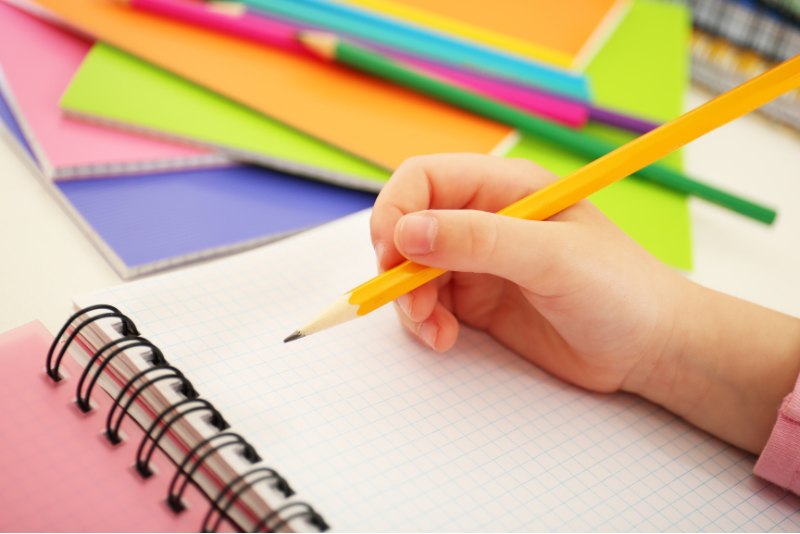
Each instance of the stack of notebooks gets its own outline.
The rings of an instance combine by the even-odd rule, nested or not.
[[[58,104],[74,75],[91,51],[93,43],[9,5],[0,2],[0,111],[7,135],[46,186],[124,279],[187,263],[250,248],[368,207],[374,202],[374,194],[298,178],[283,171],[235,163],[225,154],[189,144],[168,143],[158,139],[98,127],[65,118]],[[385,177],[386,172],[357,161],[377,176]],[[280,139],[260,138],[261,145],[272,146]],[[326,150],[338,156],[339,152],[324,146],[318,157],[326,158]],[[302,144],[294,150],[307,152]]]
[[[516,106],[542,119],[618,145],[682,113],[689,71],[690,14],[682,5],[651,0],[591,0],[577,10],[564,2],[470,2],[446,0],[247,0],[242,4],[173,0],[0,0],[0,112],[2,133],[123,278],[132,278],[239,251],[230,257],[73,299],[76,314],[53,344],[49,378],[18,366],[29,387],[76,417],[75,427],[56,424],[44,402],[19,401],[18,420],[52,420],[52,435],[71,445],[82,436],[103,469],[87,469],[71,513],[55,500],[45,516],[15,511],[41,491],[10,459],[0,467],[14,476],[16,492],[1,484],[0,516],[16,529],[51,529],[61,511],[65,529],[183,530],[193,528],[284,531],[353,530],[622,530],[798,528],[798,502],[749,476],[752,458],[692,428],[670,414],[629,395],[591,395],[547,376],[486,337],[467,329],[452,354],[435,356],[405,337],[389,310],[297,344],[283,345],[281,339],[335,293],[370,277],[368,209],[393,170],[409,156],[448,152],[472,152],[530,159],[563,176],[589,163],[589,157],[374,76],[319,59],[293,45],[271,46],[258,30],[264,22],[334,33],[434,78]],[[662,261],[685,271],[693,265],[687,196],[632,176],[590,197],[611,219]],[[0,359],[50,344],[53,338],[35,324],[0,337]],[[26,458],[25,442],[40,430],[31,423],[10,447]],[[97,422],[110,412],[123,424],[97,437]],[[106,511],[86,505],[109,483]],[[47,448],[38,461],[57,466],[65,457]],[[119,469],[135,489],[103,480]],[[680,150],[662,162],[680,171]],[[281,243],[244,251],[283,237]]]

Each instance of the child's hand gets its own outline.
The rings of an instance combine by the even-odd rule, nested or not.
[[[506,345],[558,377],[596,391],[619,390],[644,358],[657,358],[666,348],[680,297],[680,277],[649,255],[588,201],[583,201],[544,222],[522,220],[491,214],[556,180],[556,176],[527,160],[456,154],[413,158],[402,164],[377,199],[371,220],[372,236],[381,269],[387,269],[407,258],[416,262],[453,271],[399,299],[398,313],[404,327],[439,352],[452,347],[458,334],[458,321],[486,331]]]
[[[621,231],[589,201],[582,201],[544,222],[498,216],[494,213],[557,179],[555,175],[528,161],[477,155],[455,154],[412,158],[401,165],[377,199],[371,221],[372,238],[381,271],[406,260],[451,271],[398,300],[398,313],[404,328],[438,351],[450,349],[458,336],[458,321],[485,331],[537,365],[563,379],[592,390],[609,392],[621,389],[639,393],[729,441],[751,450],[760,450],[769,434],[781,397],[790,391],[800,368],[800,321],[699,287],[667,268]],[[758,337],[746,334],[748,329],[780,339],[781,328],[793,328],[770,362],[763,365],[748,358]],[[730,413],[737,406],[751,414]],[[799,349],[794,358],[786,356],[793,347]]]

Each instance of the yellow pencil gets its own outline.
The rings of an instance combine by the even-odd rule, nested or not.
[[[532,220],[544,220],[611,184],[649,165],[695,139],[753,110],[786,92],[800,86],[800,54],[761,75],[721,95],[707,103],[605,155],[577,171],[526,197],[499,212],[500,215]],[[313,319],[284,340],[289,342],[367,314],[407,293],[447,271],[407,261],[345,294]]]

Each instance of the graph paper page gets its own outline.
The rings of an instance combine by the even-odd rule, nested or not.
[[[375,261],[369,238],[367,213],[363,212],[271,246],[220,261],[75,298],[80,306],[101,302],[114,304],[132,317],[144,335],[163,348],[167,359],[184,370],[204,397],[213,402],[275,468],[285,475],[300,497],[321,512],[334,530],[359,531],[564,530],[683,531],[756,530],[797,531],[800,527],[800,499],[751,476],[754,457],[709,436],[643,399],[627,394],[599,395],[565,384],[515,355],[483,333],[464,328],[454,349],[444,354],[433,353],[403,332],[390,306],[361,319],[286,345],[281,340],[339,296],[375,274]]]

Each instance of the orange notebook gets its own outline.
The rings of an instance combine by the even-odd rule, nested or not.
[[[510,128],[455,108],[427,97],[342,67],[275,49],[136,10],[110,0],[13,0],[14,4],[42,6],[58,19],[84,33],[108,43],[309,134],[392,170],[405,159],[415,155],[446,152],[490,153],[512,132]]]

